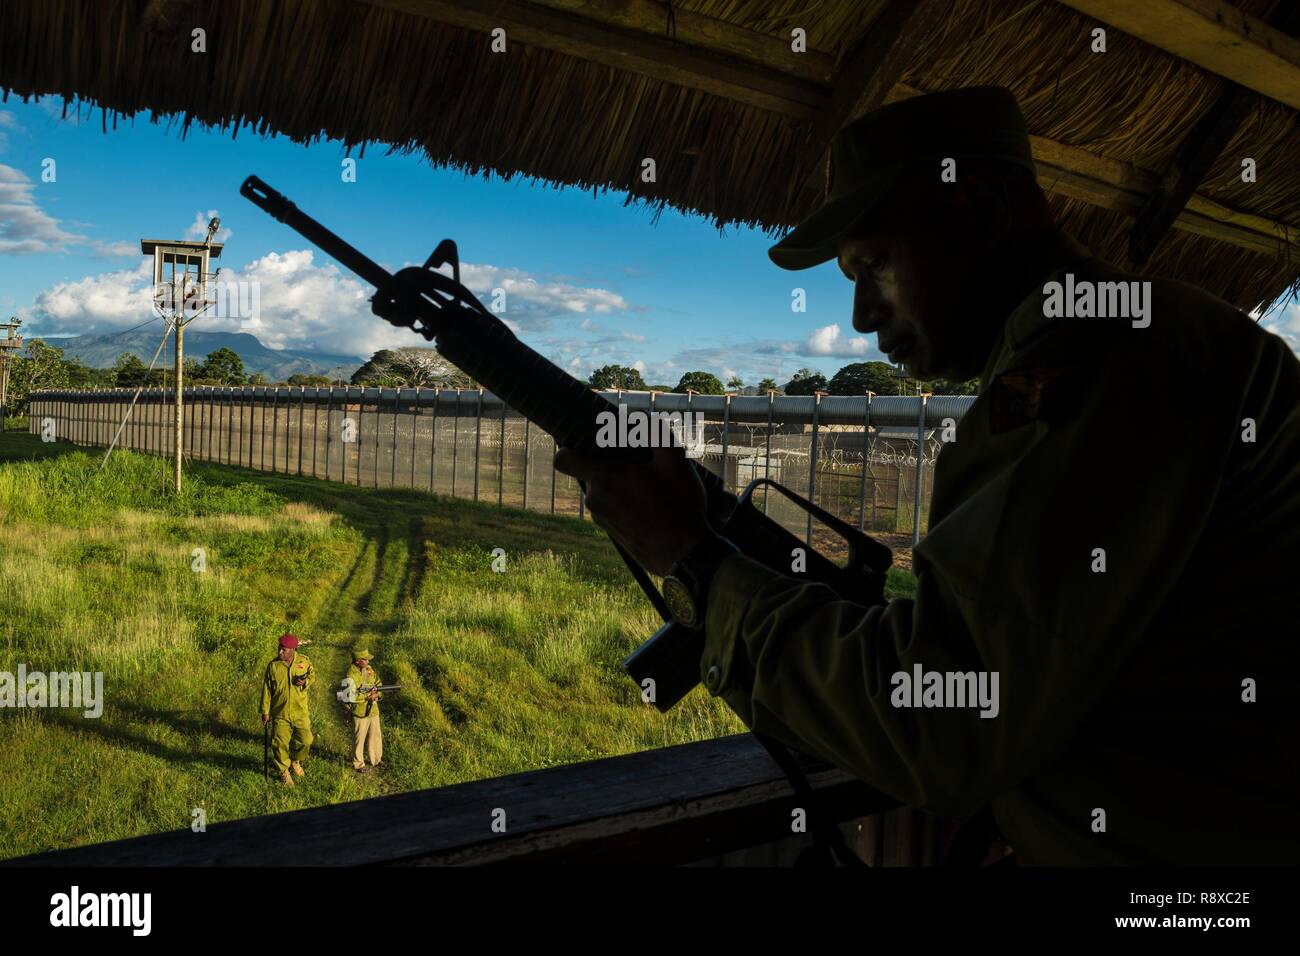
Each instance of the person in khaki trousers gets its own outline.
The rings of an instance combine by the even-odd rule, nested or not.
[[[354,753],[353,766],[357,772],[366,773],[371,769],[366,764],[367,750],[371,766],[382,767],[383,750],[379,700],[383,696],[377,689],[381,683],[379,677],[371,665],[372,655],[367,649],[355,648],[352,655],[354,661],[349,668],[343,685],[350,690],[344,704],[351,711],[354,734]]]

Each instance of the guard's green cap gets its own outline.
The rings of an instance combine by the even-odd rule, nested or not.
[[[836,258],[838,239],[850,230],[863,226],[903,172],[932,165],[935,177],[941,176],[943,158],[954,158],[959,170],[962,158],[994,159],[1019,164],[1034,173],[1033,159],[1024,120],[1014,96],[1004,88],[983,86],[926,94],[891,103],[859,118],[836,133],[832,141],[829,192],[824,204],[768,251],[774,264],[792,270],[808,268]]]
[[[368,649],[360,648],[354,648],[352,652],[352,658],[355,660],[359,659],[368,660],[372,659],[372,655]]]

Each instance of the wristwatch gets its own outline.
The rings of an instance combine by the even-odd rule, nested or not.
[[[701,628],[705,620],[707,596],[712,579],[718,567],[729,555],[739,553],[739,549],[722,535],[712,534],[695,545],[673,565],[663,583],[663,595],[670,612],[677,621],[689,628]]]

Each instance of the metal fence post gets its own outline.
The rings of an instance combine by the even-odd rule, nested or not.
[[[523,509],[527,511],[528,503],[528,486],[530,462],[530,420],[525,417],[524,422],[525,435],[524,436],[524,457],[523,480]]]
[[[766,449],[764,475],[765,480],[769,477],[772,451],[772,439],[775,390],[769,390],[769,405],[766,436]],[[767,515],[768,505],[768,486],[763,485],[763,513]]]
[[[727,486],[727,474],[729,439],[730,409],[732,394],[727,392],[725,396],[723,422],[721,463],[723,484],[724,490]]]
[[[860,495],[860,507],[859,528],[860,532],[865,530],[865,512],[866,494],[871,450],[870,437],[872,401],[874,392],[866,391],[866,405],[864,419],[862,471]],[[873,495],[873,513],[874,511],[874,493]]]
[[[272,456],[271,461],[273,474],[277,471],[276,459],[278,452],[278,399],[279,387],[273,387],[272,394],[272,403],[271,407],[272,415]],[[287,469],[287,449],[286,451],[286,471]],[[265,417],[265,409],[263,414]]]
[[[808,501],[815,503],[816,475],[820,401],[822,396],[822,392],[814,392],[814,401],[811,443],[810,450],[810,468]],[[811,548],[813,528],[813,515],[809,513],[807,519],[807,543]]]
[[[344,396],[343,415],[341,421],[341,428],[345,422],[351,421],[352,427],[353,440],[349,442],[340,441],[343,464],[343,476],[342,480],[346,485],[346,466],[351,455],[348,449],[348,445],[358,446],[358,471],[360,458],[359,446],[360,440],[360,421],[361,407],[359,397],[357,402],[356,420],[352,420],[350,408],[351,402],[350,387],[346,387]],[[363,387],[358,389],[363,392]]]
[[[893,521],[893,533],[899,533],[899,515],[901,511],[902,497],[902,459],[901,455],[897,455],[895,464],[896,468],[896,497]]]
[[[331,382],[327,395],[326,435],[325,462],[326,481],[330,481],[330,451],[332,440],[332,402],[334,387]],[[316,405],[318,410],[319,404],[319,396],[317,392],[317,401]],[[314,443],[313,454],[315,457],[315,445]]]
[[[319,409],[319,385],[314,388],[313,415],[313,432],[312,455],[312,478],[317,477],[317,448],[319,437],[318,417]],[[332,384],[330,388],[332,392]]]
[[[421,394],[419,385],[417,385],[411,427],[412,433],[411,450],[411,465],[409,487],[414,488],[415,482],[417,446],[418,420],[423,417],[420,401]]]
[[[390,487],[396,487],[397,439],[400,399],[400,386],[395,389],[394,403],[392,411],[393,424],[392,433],[392,460],[390,472]]]
[[[481,386],[478,390],[478,397],[476,415],[475,446],[473,480],[473,500],[478,501],[479,495],[479,474],[483,409],[483,399],[484,391]]]
[[[430,493],[436,493],[436,461],[438,414],[438,407],[441,390],[441,385],[434,388],[433,413],[431,427],[431,452],[430,475]]]
[[[498,471],[498,507],[503,506],[504,470],[506,426],[506,404],[502,399],[502,408],[500,424],[500,441]]]
[[[912,543],[914,547],[919,543],[919,520],[921,505],[922,477],[925,437],[926,413],[929,394],[923,394],[919,396],[920,406],[917,441],[915,476],[915,486],[913,524]]]
[[[305,386],[299,386],[300,393],[299,398],[298,444],[298,455],[297,468],[296,472],[298,476],[302,475],[303,442],[305,421]]]
[[[453,421],[453,449],[451,495],[454,499],[456,495],[457,462],[458,458],[458,435],[461,401],[461,388],[456,388],[455,411]]]
[[[374,415],[374,426],[375,436],[373,462],[374,480],[374,487],[379,488],[378,477],[378,471],[380,444],[379,434],[381,425],[382,405],[382,386],[378,389],[379,393],[376,398],[376,405]]]

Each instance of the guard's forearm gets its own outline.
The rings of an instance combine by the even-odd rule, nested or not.
[[[739,555],[721,564],[710,590],[702,673],[709,692],[722,697],[751,728],[828,761],[910,805],[960,815],[989,797],[1005,722],[981,717],[978,709],[931,709],[895,706],[895,674],[910,673],[917,662],[926,670],[955,671],[974,666],[937,642],[914,642],[915,605],[905,599],[870,608],[842,600],[825,586],[777,574]]]

